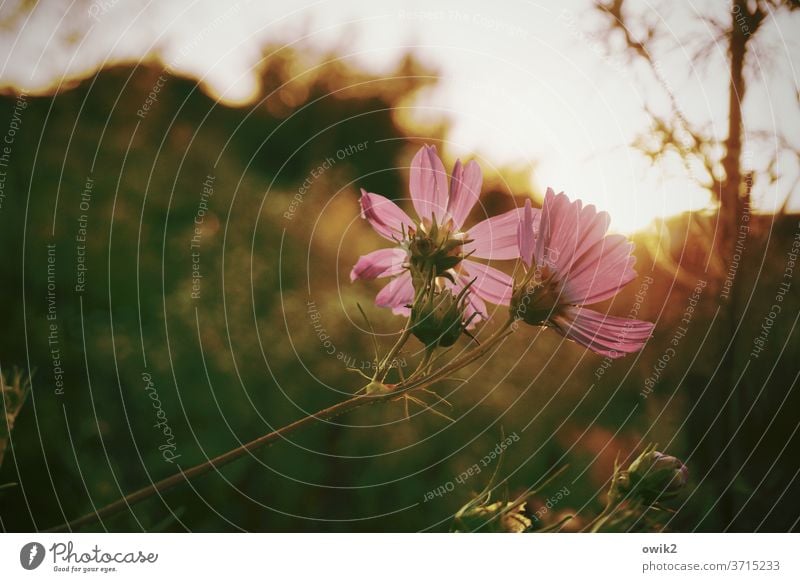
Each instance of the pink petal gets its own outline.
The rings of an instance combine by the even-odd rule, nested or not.
[[[468,281],[475,279],[475,281],[469,289],[481,298],[491,303],[502,305],[509,305],[513,288],[513,279],[508,275],[492,267],[474,261],[464,260],[461,264],[464,274]]]
[[[380,249],[360,257],[350,273],[350,280],[363,279],[367,280],[382,277],[397,275],[403,271],[408,257],[407,251],[400,248],[390,248],[388,249]]]
[[[632,256],[633,245],[623,235],[610,235],[599,241],[573,264],[563,284],[563,294],[565,302],[577,304],[590,304],[605,300],[615,295],[636,277],[636,272],[633,267],[636,258]]]
[[[447,183],[447,174],[434,146],[422,146],[411,162],[410,177],[410,191],[413,203],[418,215],[422,219],[430,219],[434,213],[441,222],[447,211],[448,192]]]
[[[609,298],[617,294],[621,288],[635,278],[636,273],[633,269],[632,245],[623,235],[606,235],[610,220],[607,213],[597,211],[593,205],[584,206],[580,200],[572,201],[562,193],[557,195],[548,188],[540,220],[540,233],[534,246],[534,253],[537,264],[549,266],[553,281],[559,283],[562,303],[579,305],[595,303]]]
[[[472,253],[472,257],[497,260],[514,259],[519,257],[518,225],[523,218],[524,209],[520,207],[508,211],[502,214],[484,220],[471,228],[467,233],[467,238],[474,242],[464,245],[464,253]],[[538,229],[538,221],[540,217],[540,211],[532,208],[534,229]]]
[[[450,191],[448,203],[448,214],[453,220],[454,226],[460,230],[470,212],[478,200],[482,185],[482,173],[479,165],[474,160],[469,162],[464,168],[457,159],[450,182]]]
[[[361,216],[369,221],[374,230],[386,239],[394,241],[402,240],[408,227],[413,226],[414,223],[403,210],[390,200],[380,195],[367,192],[362,188],[360,202],[362,211]]]
[[[633,319],[610,316],[591,310],[579,307],[567,307],[551,320],[554,326],[561,334],[601,355],[616,358],[641,350],[651,335],[653,327],[652,323]]]
[[[533,215],[530,200],[526,200],[523,212],[522,220],[518,224],[518,241],[520,256],[527,267],[530,268],[533,259],[534,241]]]
[[[410,316],[410,310],[409,305],[414,301],[414,291],[411,274],[407,271],[394,279],[384,287],[377,295],[375,300],[375,304],[380,307],[391,307],[393,312],[398,315]]]
[[[571,203],[568,197],[562,193],[556,194],[548,187],[542,209],[539,227],[539,232],[534,249],[534,254],[537,265],[541,267],[546,266],[557,273],[563,270],[569,263],[572,257],[575,246],[575,239],[578,231],[579,219],[582,204],[579,200]]]
[[[579,226],[580,230],[576,239],[574,254],[576,260],[588,251],[597,241],[602,240],[606,233],[610,224],[610,217],[608,213],[604,211],[598,213],[593,205],[589,205],[582,209],[579,220]]]

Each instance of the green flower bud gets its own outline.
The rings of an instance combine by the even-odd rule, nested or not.
[[[624,486],[625,492],[638,497],[649,504],[673,497],[684,488],[688,480],[688,468],[678,459],[672,456],[664,454],[651,448],[642,453],[629,467],[627,473],[628,477]]]
[[[464,315],[465,300],[467,288],[466,288],[456,297],[448,290],[428,294],[427,298],[421,298],[412,306],[411,315],[412,333],[429,348],[439,347],[448,347],[454,344],[461,335],[465,326],[463,321]]]

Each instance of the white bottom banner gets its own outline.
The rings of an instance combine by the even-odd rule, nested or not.
[[[800,581],[800,534],[313,534],[0,534],[0,581],[63,579],[84,580],[162,580],[196,574],[204,579],[251,580],[397,581],[408,582],[411,576],[427,580],[437,577],[450,580],[540,580],[550,576],[577,580],[580,575],[592,580],[744,580]]]

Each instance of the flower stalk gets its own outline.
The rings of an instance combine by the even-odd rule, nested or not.
[[[95,511],[45,531],[52,533],[66,531],[73,531],[119,513],[147,499],[164,493],[180,485],[200,477],[259,450],[295,432],[318,422],[323,422],[367,405],[391,401],[415,391],[423,389],[464,367],[489,351],[510,333],[511,319],[482,344],[472,349],[468,353],[433,372],[424,374],[416,379],[412,377],[393,386],[391,390],[366,390],[367,394],[360,394],[297,420],[281,428],[263,435],[247,443],[185,470],[181,469],[176,473],[129,494]],[[395,357],[410,334],[406,325],[406,330],[390,352],[391,357],[383,359],[382,369]],[[431,350],[426,350],[423,363],[430,361]],[[375,383],[374,379],[368,386]]]

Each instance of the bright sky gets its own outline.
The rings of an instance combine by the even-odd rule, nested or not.
[[[337,48],[343,59],[376,72],[390,71],[408,49],[440,73],[441,81],[412,105],[415,123],[447,115],[454,124],[447,153],[464,157],[477,156],[485,164],[530,166],[532,184],[542,191],[547,185],[594,203],[611,213],[614,229],[628,232],[646,225],[654,218],[708,206],[709,197],[677,159],[652,166],[630,143],[648,126],[645,104],[660,113],[669,110],[664,85],[675,94],[682,114],[722,139],[726,133],[727,103],[724,46],[712,47],[710,60],[697,59],[693,53],[713,35],[697,14],[727,19],[725,2],[661,3],[662,11],[654,11],[646,0],[630,0],[631,8],[642,12],[669,35],[654,47],[661,83],[643,64],[630,65],[623,50],[610,50],[597,33],[602,29],[588,1],[538,2],[507,0],[501,4],[475,0],[440,2],[405,0],[401,3],[331,0],[286,3],[189,1],[147,4],[123,0],[74,3],[67,17],[51,3],[42,3],[0,39],[6,61],[0,65],[0,79],[31,88],[51,83],[67,70],[77,74],[106,60],[137,58],[157,50],[171,66],[203,78],[214,93],[230,101],[245,101],[257,89],[252,71],[264,43],[298,43],[298,47]],[[760,34],[751,57],[750,87],[744,109],[749,132],[763,132],[767,140],[749,147],[746,160],[757,168],[774,154],[774,142],[780,135],[800,150],[800,112],[797,89],[798,36],[800,13],[775,19]],[[782,160],[785,178],[776,185],[756,182],[754,198],[763,209],[781,205],[798,174],[796,160]],[[74,51],[65,52],[58,36],[79,38]]]

